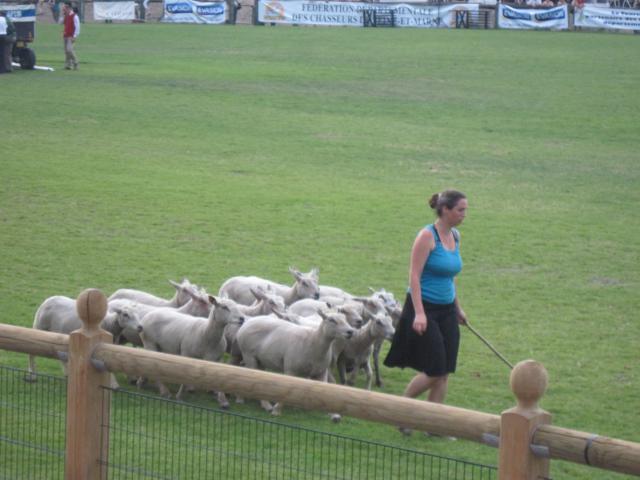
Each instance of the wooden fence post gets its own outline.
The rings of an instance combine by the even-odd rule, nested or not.
[[[83,323],[83,327],[71,333],[69,337],[68,364],[66,447],[65,480],[97,480],[107,478],[106,465],[101,464],[101,457],[106,463],[108,451],[108,428],[102,428],[102,424],[108,425],[109,420],[110,398],[109,391],[99,387],[109,386],[110,374],[105,370],[99,370],[91,363],[91,357],[96,346],[101,343],[112,343],[112,335],[98,327],[107,312],[107,299],[98,289],[87,289],[78,296],[76,303],[77,312]]]
[[[499,467],[498,476],[499,480],[543,480],[549,478],[549,460],[535,455],[531,449],[532,438],[537,426],[551,423],[551,415],[538,407],[538,402],[546,390],[548,379],[547,371],[542,364],[532,360],[527,360],[518,363],[512,371],[510,378],[510,385],[517,399],[517,406],[503,412],[501,418],[499,449]]]

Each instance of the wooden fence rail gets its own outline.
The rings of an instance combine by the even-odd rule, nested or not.
[[[100,417],[108,406],[96,399],[99,384],[109,386],[109,372],[153,378],[172,383],[190,384],[202,389],[223,391],[248,398],[276,401],[302,408],[337,413],[363,419],[495,445],[499,447],[499,480],[531,480],[549,477],[549,459],[560,459],[613,471],[640,476],[640,444],[552,426],[549,414],[538,407],[538,401],[545,392],[548,374],[542,365],[531,360],[520,362],[511,373],[511,385],[518,402],[517,406],[497,415],[343,386],[298,378],[111,344],[110,334],[99,329],[98,325],[106,313],[106,299],[98,290],[87,290],[78,297],[78,312],[85,326],[69,335],[47,332],[0,323],[0,349],[59,359],[59,352],[67,352],[69,364],[68,401],[75,415],[68,415],[67,434],[66,479],[100,479],[100,460],[107,452],[100,449],[109,444],[100,428]]]

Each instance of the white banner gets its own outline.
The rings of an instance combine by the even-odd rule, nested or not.
[[[0,10],[7,12],[7,17],[11,19],[14,23],[27,22],[36,22],[36,9],[35,5],[18,5],[12,4],[0,3]]]
[[[585,4],[582,8],[576,8],[574,12],[574,25],[580,27],[589,27],[611,29],[636,30],[640,30],[640,10],[622,9],[594,6]]]
[[[333,1],[291,0],[259,0],[258,7],[258,21],[268,23],[337,26],[348,26],[363,27],[363,10],[393,10],[395,18],[395,26],[400,27],[447,28],[455,28],[457,11],[479,11],[479,4],[431,5],[420,6],[405,4],[389,4]]]
[[[190,23],[221,24],[227,20],[227,5],[225,1],[213,2],[205,2],[190,0],[164,0],[164,13],[161,21],[171,23]]]
[[[135,19],[135,1],[110,1],[108,2],[94,2],[94,20],[114,20],[129,21]]]
[[[568,29],[568,10],[567,5],[546,9],[516,9],[500,3],[499,7],[498,24],[499,28],[514,29],[552,29],[557,30]]]

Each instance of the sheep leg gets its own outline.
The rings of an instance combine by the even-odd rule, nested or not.
[[[183,384],[181,384],[178,391],[175,396],[176,400],[181,400],[182,394],[185,388],[184,389],[185,385]]]
[[[168,398],[172,397],[170,391],[163,382],[162,382],[158,380],[159,381],[156,381],[157,388],[158,386],[159,394],[163,397]]]
[[[37,381],[36,369],[35,362],[35,358],[37,358],[33,355],[29,355],[29,359],[28,374],[24,376],[24,381],[32,383]]]
[[[373,356],[374,362],[375,379],[375,383],[378,388],[383,388],[383,383],[380,375],[379,358],[379,354],[381,350],[383,340],[377,340],[374,344]]]
[[[239,366],[242,364],[242,358],[241,354],[235,352],[232,346],[232,350],[229,362],[230,365]],[[234,401],[238,404],[244,404],[244,400],[242,397],[236,396]]]
[[[147,383],[147,379],[145,377],[139,376],[141,377],[138,377],[135,383],[137,388],[138,389],[142,389],[143,386]]]
[[[220,408],[225,409],[225,410],[229,408],[229,403],[224,392],[217,392],[216,394],[218,403],[220,407]]]
[[[269,401],[265,400],[260,400],[260,404],[262,408],[268,412],[273,414],[273,409],[274,411],[275,405],[272,405]],[[274,414],[274,415],[278,415],[276,414]]]
[[[366,388],[367,390],[371,390],[372,386],[372,371],[369,359],[367,359],[367,361],[363,364],[363,368],[365,372],[366,378]]]
[[[283,404],[280,402],[278,402],[274,404],[271,410],[271,414],[274,416],[280,416],[282,412],[282,410]],[[264,402],[268,403],[269,402],[263,401],[261,401],[261,403]]]
[[[121,387],[120,386],[114,374],[112,372],[110,375],[110,386],[113,390],[117,390]]]
[[[343,386],[346,382],[346,362],[343,356],[342,355],[338,358],[337,365],[340,382]]]
[[[333,423],[339,423],[341,420],[341,415],[337,413],[329,413],[328,415]],[[329,376],[330,374],[329,370],[326,370],[318,379],[318,380],[323,382],[328,383]]]
[[[142,336],[143,346],[144,349],[157,352],[161,351],[157,344],[149,340]],[[166,398],[170,398],[171,396],[170,390],[160,381],[156,379],[156,385],[158,389],[161,396]],[[136,383],[139,390],[141,388],[145,381],[144,377],[139,377]]]
[[[254,369],[258,369],[258,362],[256,358],[251,356],[243,356],[244,363],[246,367]],[[268,412],[272,413],[274,406],[271,405],[271,403],[265,400],[260,400],[260,406]]]
[[[358,372],[358,368],[354,364],[354,368],[351,371],[348,376],[347,385],[351,386],[355,385]]]

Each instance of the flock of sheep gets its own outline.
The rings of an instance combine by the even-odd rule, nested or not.
[[[384,290],[372,291],[370,296],[355,296],[339,288],[320,285],[317,268],[305,274],[289,267],[295,281],[291,287],[254,276],[236,276],[225,281],[215,297],[185,278],[181,283],[170,281],[176,290],[174,297],[167,300],[139,290],[119,289],[108,298],[108,312],[100,327],[113,334],[114,343],[127,343],[155,351],[218,362],[227,354],[230,363],[318,380],[336,382],[333,371],[337,371],[340,383],[354,385],[358,372],[363,369],[367,377],[366,388],[371,390],[372,380],[371,357],[374,361],[376,384],[381,387],[378,356],[383,340],[392,338],[401,309],[393,294]],[[81,321],[77,315],[74,299],[62,296],[54,296],[45,300],[36,312],[33,328],[67,334],[81,327]],[[262,400],[261,405],[274,415],[280,415],[282,406]],[[217,392],[217,398],[221,408],[228,408],[229,402],[223,392]],[[165,396],[171,395],[168,388],[158,380],[159,392]],[[35,358],[29,356],[29,373],[35,377]],[[186,385],[181,385],[175,397],[180,398]],[[145,379],[138,379],[139,386]]]

